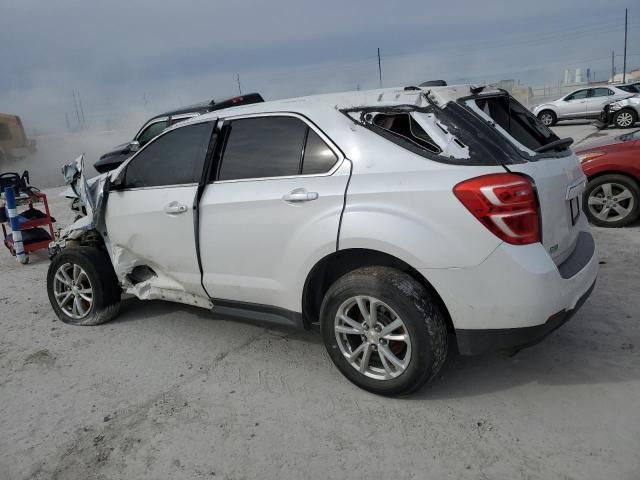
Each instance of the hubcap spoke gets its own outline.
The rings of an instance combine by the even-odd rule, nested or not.
[[[369,365],[371,354],[373,348],[371,344],[367,344],[364,351],[363,357],[361,362],[360,369],[359,369],[361,373],[364,373]]]
[[[355,320],[351,318],[346,315],[341,315],[340,318],[341,320],[349,325],[356,330],[360,332],[362,332],[362,325]]]
[[[604,205],[606,202],[607,201],[603,198],[594,196],[590,196],[588,199],[588,204],[591,205]]]
[[[619,202],[624,200],[631,199],[633,196],[631,192],[629,190],[625,189],[622,192],[616,196],[617,201]]]
[[[395,320],[381,330],[380,335],[381,337],[385,338],[389,335],[395,330],[403,326],[404,325],[401,319],[397,318]]]
[[[596,217],[600,218],[598,219],[606,220],[609,216],[611,209],[610,207],[605,206],[601,211],[596,213]]]
[[[612,208],[619,216],[623,217],[627,215],[630,211],[630,209],[628,208],[626,208],[618,204],[614,204]]]
[[[336,326],[335,329],[336,332],[341,333],[355,335],[361,335],[363,331],[362,330],[361,328],[356,328],[341,326]]]
[[[607,183],[605,183],[601,185],[602,189],[602,190],[605,196],[608,197],[612,196],[612,191],[611,184]]]
[[[380,354],[383,356],[396,367],[401,370],[404,370],[405,367],[403,363],[385,346],[381,346],[379,349]]]
[[[356,300],[358,307],[363,318],[365,323],[371,324],[370,323],[370,317],[369,310],[366,305],[364,297],[357,297]]]

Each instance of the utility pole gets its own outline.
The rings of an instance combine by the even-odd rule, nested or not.
[[[622,82],[625,83],[626,81],[626,70],[627,48],[627,32],[628,14],[628,10],[629,9],[625,8],[625,30],[624,45],[623,66],[623,77]]]
[[[615,74],[615,54],[613,50],[612,49],[611,62],[611,82],[615,81],[614,80]]]
[[[380,48],[378,48],[377,51],[378,60],[379,76],[379,85],[381,89],[382,87],[382,74],[381,65]]]
[[[82,102],[79,91],[77,92],[79,107],[80,105],[80,109],[82,120],[83,126],[85,122],[85,119]]]
[[[80,126],[80,116],[79,112],[78,105],[76,98],[75,90],[72,90],[72,94],[74,102],[74,105],[76,113],[77,118],[78,126]]]
[[[239,93],[241,96],[242,94],[240,79],[239,72],[237,75],[237,81]]]

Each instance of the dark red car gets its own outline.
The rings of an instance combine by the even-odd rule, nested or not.
[[[640,216],[640,129],[617,137],[598,140],[581,145],[574,149],[581,161],[583,169],[589,181],[584,196],[584,211],[591,222],[596,225],[606,227],[619,227],[627,225],[635,221]]]

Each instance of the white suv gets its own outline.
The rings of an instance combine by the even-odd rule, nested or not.
[[[80,158],[64,172],[80,198],[84,215],[54,242],[47,286],[52,307],[62,321],[92,326],[116,315],[122,291],[143,299],[162,299],[206,308],[225,315],[302,328],[319,325],[330,358],[349,380],[367,390],[386,395],[408,394],[437,374],[452,343],[466,356],[493,350],[516,350],[537,341],[565,322],[590,294],[598,271],[594,241],[579,204],[586,180],[568,139],[559,139],[505,92],[485,87],[447,87],[391,89],[324,95],[256,104],[209,113],[166,130],[116,170],[87,183],[83,177]]]

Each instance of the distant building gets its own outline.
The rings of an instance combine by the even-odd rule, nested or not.
[[[636,81],[640,81],[640,69],[636,69],[631,71],[626,74],[626,81],[629,82]],[[618,83],[623,81],[623,74],[621,73],[617,73],[619,74],[616,74],[611,78],[609,80],[610,83]]]

